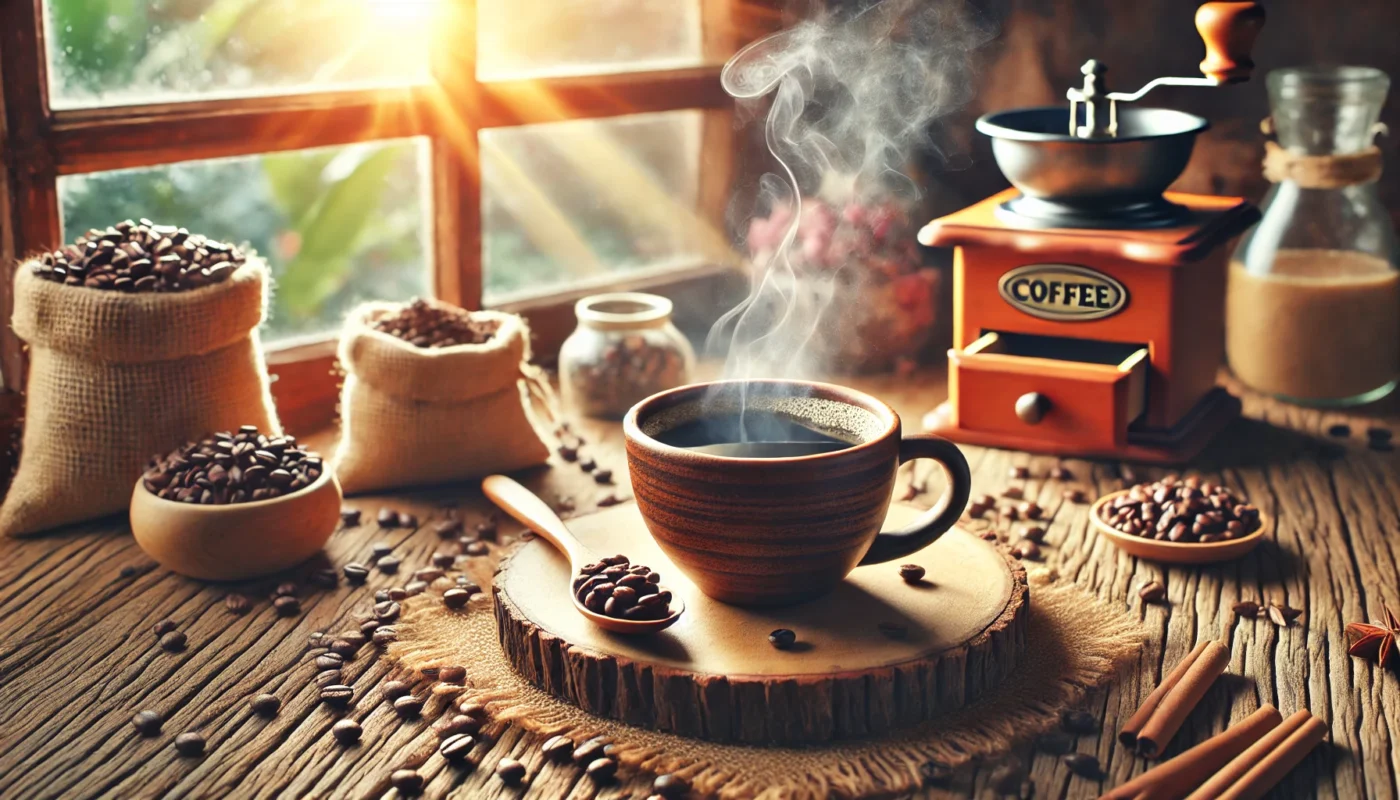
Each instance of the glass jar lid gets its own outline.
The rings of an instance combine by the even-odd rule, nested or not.
[[[665,326],[669,320],[673,310],[672,301],[667,298],[651,294],[636,292],[615,292],[588,296],[579,300],[574,307],[579,324],[598,330],[624,330]]]

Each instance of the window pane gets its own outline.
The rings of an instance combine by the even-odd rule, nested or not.
[[[700,0],[478,0],[478,75],[485,80],[565,74],[580,74],[672,68],[699,65],[703,60]]]
[[[607,282],[620,274],[726,258],[729,249],[718,231],[696,215],[703,112],[681,111],[486,130],[481,132],[484,291],[487,302],[500,302],[524,295],[539,295],[565,286]]]
[[[265,343],[338,330],[345,311],[366,299],[398,300],[430,292],[429,201],[425,178],[430,148],[425,138],[316,149],[63,177],[59,183],[66,241],[91,228],[103,228],[123,219],[144,217],[252,248],[269,262],[274,279]]]
[[[234,94],[240,95],[427,80],[428,73],[428,37],[433,9],[440,0],[45,0],[52,103],[56,107],[111,105]]]

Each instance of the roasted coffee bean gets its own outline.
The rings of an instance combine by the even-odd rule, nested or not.
[[[361,725],[353,719],[341,719],[336,722],[332,728],[333,737],[342,745],[350,745],[358,742],[361,738],[363,731]]]
[[[168,454],[154,459],[141,478],[146,489],[159,497],[178,502],[218,505],[266,500],[299,491],[316,482],[323,472],[322,459],[287,436],[269,438],[247,426],[236,433],[218,433],[201,441],[187,444]],[[260,459],[269,459],[277,468],[270,470]],[[259,448],[264,445],[277,453]]]
[[[390,555],[393,551],[393,546],[386,543],[376,543],[371,546],[371,560],[376,563],[381,559]]]
[[[433,529],[437,536],[444,539],[451,539],[456,537],[461,534],[464,528],[464,524],[461,519],[450,518],[439,522],[434,525]]]
[[[555,449],[561,459],[567,462],[574,462],[578,460],[579,454],[578,448],[573,446],[562,444]]]
[[[361,521],[361,513],[360,509],[342,507],[340,514],[341,521],[345,527],[354,527],[359,525]]]
[[[132,718],[131,723],[142,736],[151,737],[159,734],[163,723],[161,715],[154,711],[144,710],[135,714]]]
[[[427,591],[429,587],[429,583],[419,580],[415,580],[410,582],[403,587],[406,596],[410,597],[420,595]]]
[[[395,309],[378,312],[371,324],[374,329],[400,339],[420,348],[437,348],[473,344],[483,344],[494,336],[500,324],[496,319],[486,319],[457,307],[437,300],[414,298]]]
[[[608,484],[612,483],[613,477],[612,469],[597,469],[592,473],[594,481],[599,484]]]
[[[452,568],[456,562],[456,556],[450,553],[436,552],[431,557],[431,562],[435,567],[439,568],[438,577],[442,574],[440,570]]]
[[[476,532],[479,539],[495,542],[498,536],[498,522],[493,518],[482,521],[476,525]]]
[[[371,637],[374,644],[379,647],[385,647],[389,644],[397,640],[397,629],[393,626],[384,625],[376,628]]]
[[[438,751],[448,762],[459,763],[465,761],[476,744],[475,738],[469,733],[456,733],[443,738]]]
[[[130,565],[125,565],[119,571],[119,577],[123,579],[127,579],[136,575],[138,571],[137,567]]]
[[[586,766],[594,761],[603,757],[603,751],[607,742],[600,738],[594,738],[585,742],[574,750],[571,756],[574,763],[581,766]]]
[[[994,507],[998,502],[996,497],[990,494],[983,493],[975,502],[989,508]]]
[[[348,582],[353,585],[362,585],[367,581],[369,574],[369,569],[360,563],[352,562],[345,565],[342,570]]]
[[[542,752],[547,759],[556,762],[563,762],[569,760],[574,750],[574,743],[572,739],[561,735],[556,735],[545,741],[542,747]]]
[[[1062,481],[1069,480],[1073,480],[1074,476],[1070,470],[1062,466],[1057,466],[1051,470],[1050,475],[1051,479]]]
[[[991,772],[988,779],[990,788],[999,795],[1013,795],[1022,796],[1022,785],[1025,781],[1026,777],[1025,771],[1021,764],[1015,761],[994,768]]]
[[[657,775],[652,784],[652,790],[654,794],[659,795],[667,800],[682,800],[691,790],[690,784],[683,777],[672,774]]]
[[[1062,731],[1050,731],[1039,736],[1035,740],[1035,746],[1038,751],[1054,755],[1065,755],[1073,751],[1076,745],[1076,738],[1072,733]]]
[[[1061,711],[1060,720],[1061,728],[1065,731],[1077,735],[1090,735],[1098,732],[1099,728],[1098,719],[1084,710],[1072,710]]]
[[[268,718],[276,717],[280,710],[281,702],[279,698],[274,695],[265,693],[259,694],[252,698],[250,705],[254,713],[261,717]]]
[[[970,504],[967,510],[968,516],[972,519],[979,519],[983,518],[992,506],[982,504],[981,502],[975,502]]]
[[[127,220],[104,230],[91,229],[68,246],[44,255],[34,262],[32,272],[41,279],[74,286],[132,293],[179,292],[226,281],[247,259],[241,249],[174,226],[155,225],[144,220],[140,224]],[[152,256],[158,258],[157,266],[152,264]]]
[[[1046,534],[1045,528],[1038,526],[1032,526],[1025,529],[1021,532],[1021,538],[1027,540],[1038,543],[1043,542]]]
[[[1257,617],[1260,610],[1260,606],[1257,602],[1246,600],[1235,603],[1232,607],[1232,611],[1237,615],[1241,617],[1253,618]]]
[[[898,623],[883,622],[876,625],[879,632],[888,638],[896,640],[902,640],[906,638],[908,634],[908,626]]]
[[[404,587],[391,587],[387,592],[388,601],[398,602],[407,599],[410,595],[409,591]]]
[[[464,555],[475,557],[487,555],[489,551],[487,544],[481,541],[473,541],[461,548]]]
[[[1374,441],[1389,442],[1392,438],[1392,431],[1386,428],[1373,426],[1367,429],[1366,434],[1369,441]]]
[[[413,575],[413,579],[427,583],[431,583],[443,577],[445,573],[442,568],[434,567],[425,567],[415,571]],[[440,554],[435,554],[433,558],[437,560]],[[448,556],[448,558],[455,561],[455,556]]]
[[[401,607],[397,601],[390,600],[380,603],[376,603],[373,608],[373,613],[378,620],[383,623],[390,623],[395,621],[400,617],[401,611]]]
[[[988,529],[983,531],[979,534],[979,537],[984,540],[993,542],[998,541],[999,537],[996,531]]]
[[[1007,505],[1002,507],[1000,513],[1007,519],[1013,521],[1020,518],[1019,512],[1016,506]]]
[[[404,528],[417,528],[419,523],[417,516],[409,512],[403,512],[398,512],[397,527]]]
[[[286,617],[295,616],[301,612],[301,605],[297,597],[283,596],[276,598],[273,602],[273,606],[276,612],[279,616]]]
[[[158,622],[152,628],[153,634],[158,638],[162,637],[166,634],[175,631],[179,625],[172,620],[166,619]]]
[[[380,626],[380,623],[375,618],[370,618],[361,621],[359,627],[360,632],[367,637],[372,635]]]
[[[771,645],[780,650],[789,648],[795,644],[797,639],[796,633],[789,629],[776,629],[769,634],[768,638]]]
[[[944,788],[951,784],[954,774],[952,767],[936,760],[931,760],[922,764],[919,769],[921,779],[924,786],[932,788]]]
[[[273,597],[289,596],[293,597],[298,594],[299,588],[297,584],[293,582],[283,582],[276,587],[273,593]]]
[[[462,713],[472,718],[484,721],[489,718],[489,713],[486,707],[479,702],[463,698],[458,707]]]
[[[331,642],[329,649],[330,654],[334,654],[342,657],[347,660],[352,660],[355,656],[359,648],[359,644],[343,639],[338,639]]]
[[[1017,486],[1008,486],[1003,492],[1003,497],[1014,500],[1018,500],[1024,498],[1024,492],[1022,488]]]
[[[1064,756],[1063,761],[1072,773],[1085,778],[1097,780],[1102,776],[1102,772],[1099,761],[1095,756],[1082,753],[1072,753]]]
[[[1040,560],[1042,554],[1039,545],[1034,541],[1028,539],[1017,542],[1011,549],[1012,554],[1018,559],[1027,560]]]
[[[395,528],[399,526],[399,512],[394,508],[384,507],[379,510],[376,520],[380,527],[385,528]]]
[[[251,601],[244,595],[236,593],[231,593],[225,597],[224,602],[226,610],[230,613],[241,616],[249,612],[252,606]]]
[[[452,684],[460,684],[465,680],[466,672],[465,668],[461,666],[454,665],[441,667],[439,673],[438,679],[442,682]]]
[[[597,499],[596,505],[600,507],[610,507],[620,505],[624,500],[615,493],[609,493]]]
[[[1043,509],[1037,504],[1033,502],[1025,502],[1020,505],[1018,510],[1022,518],[1032,520],[1036,520],[1041,518],[1043,514]]]
[[[1270,605],[1267,609],[1267,614],[1271,622],[1279,627],[1288,627],[1297,615],[1296,613],[1289,614],[1293,609],[1287,609],[1278,605]]]
[[[1072,489],[1062,492],[1062,498],[1071,503],[1081,504],[1087,501],[1087,495],[1082,489]]]
[[[333,685],[344,683],[343,674],[339,668],[323,669],[318,672],[314,679],[317,686],[322,688]]]
[[[456,588],[462,589],[472,595],[482,592],[481,586],[466,576],[459,575],[455,577]]]
[[[915,584],[920,583],[926,574],[925,568],[917,564],[905,564],[900,566],[899,571],[899,575],[906,583]]]
[[[443,593],[443,602],[446,607],[456,610],[464,608],[468,603],[472,594],[463,588],[452,588]]]
[[[1350,436],[1352,431],[1349,425],[1345,424],[1335,424],[1328,427],[1327,431],[1328,435],[1338,438],[1346,438]]]
[[[525,778],[527,770],[524,764],[517,760],[507,757],[500,760],[495,769],[495,774],[504,784],[512,786],[517,785]]]
[[[391,680],[384,683],[381,687],[381,692],[383,696],[391,701],[407,695],[411,692],[412,688],[410,684],[399,680]]]
[[[597,466],[596,461],[590,457],[584,457],[579,462],[579,468],[585,472],[591,472],[595,470]]]
[[[159,640],[159,646],[164,650],[168,652],[179,652],[185,650],[187,643],[187,637],[182,631],[172,630],[161,636]]]
[[[380,572],[384,574],[393,574],[397,573],[400,565],[400,561],[397,557],[391,556],[386,556],[379,559],[376,563],[376,565]]]
[[[399,697],[393,701],[393,708],[403,718],[409,719],[418,717],[421,713],[424,706],[424,700],[415,696],[410,694]]]
[[[438,735],[439,739],[446,739],[458,734],[465,733],[474,734],[478,732],[483,724],[479,721],[463,714],[445,714],[432,724],[432,730]]]
[[[422,790],[425,781],[420,774],[410,769],[401,769],[393,772],[390,777],[390,785],[401,794],[411,796],[419,794]]]
[[[1163,601],[1167,595],[1166,587],[1160,582],[1155,580],[1149,582],[1140,588],[1138,594],[1141,600],[1146,603],[1157,603]]]
[[[436,680],[438,675],[439,668],[435,666],[422,667],[420,671],[422,676],[430,680]]]
[[[594,760],[588,764],[585,771],[589,778],[598,783],[607,783],[614,779],[617,773],[618,765],[613,758],[603,757]]]
[[[1011,478],[1018,479],[1025,479],[1030,477],[1030,472],[1028,468],[1024,466],[1015,466],[1010,469],[1009,474]]]
[[[319,695],[320,701],[324,704],[336,708],[344,708],[349,705],[353,697],[353,690],[350,686],[342,684],[332,684],[322,687]]]
[[[178,754],[184,757],[199,757],[204,755],[206,746],[205,738],[200,734],[192,732],[178,734],[174,741],[174,745]]]

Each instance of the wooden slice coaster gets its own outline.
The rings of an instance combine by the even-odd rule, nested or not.
[[[512,665],[534,685],[589,712],[636,725],[714,741],[797,744],[880,734],[963,706],[994,687],[1017,666],[1025,650],[1030,596],[1023,567],[988,543],[956,527],[931,546],[903,561],[926,567],[925,580],[911,586],[900,579],[898,562],[859,568],[833,593],[794,607],[747,609],[726,605],[703,595],[667,560],[651,538],[634,504],[571,520],[568,525],[585,545],[601,556],[621,553],[662,573],[662,584],[684,599],[688,610],[672,628],[650,637],[623,637],[599,630],[574,610],[569,593],[570,577],[565,559],[542,540],[525,543],[502,563],[494,584],[500,641]],[[795,630],[799,644],[785,651],[770,646],[768,634],[779,627]],[[919,513],[913,506],[893,506],[885,529],[905,526]]]

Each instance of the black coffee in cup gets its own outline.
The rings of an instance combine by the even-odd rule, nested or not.
[[[732,413],[700,416],[658,434],[655,439],[665,444],[714,455],[739,458],[785,458],[833,452],[848,448],[860,442],[847,440],[817,430],[804,420],[800,420],[765,411],[749,411],[742,414]]]

